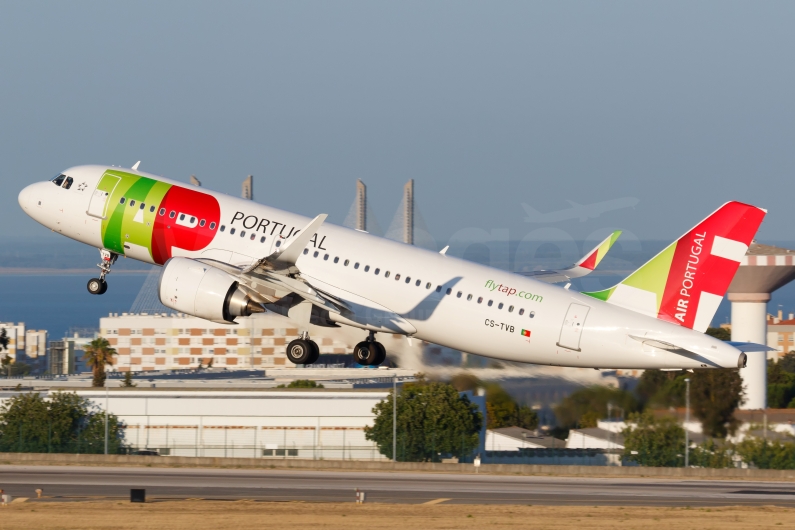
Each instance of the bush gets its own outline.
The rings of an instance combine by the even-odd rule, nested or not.
[[[730,468],[735,467],[732,458],[733,451],[731,445],[726,444],[722,445],[717,444],[714,440],[708,439],[703,443],[695,447],[691,448],[689,455],[689,465],[694,467],[709,468]]]
[[[628,419],[636,425],[623,430],[625,450],[622,456],[627,460],[644,466],[659,467],[673,467],[682,466],[684,461],[683,456],[685,444],[685,434],[683,428],[672,418],[668,417],[657,419],[650,413],[634,414]]]
[[[760,469],[795,469],[795,443],[791,442],[770,441],[757,438],[748,438],[737,444],[737,452],[746,463]]]
[[[277,388],[324,388],[323,385],[312,380],[295,380],[286,385],[282,384],[277,386]]]

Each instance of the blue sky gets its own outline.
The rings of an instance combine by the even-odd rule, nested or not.
[[[584,222],[574,219],[549,225],[581,240],[608,228],[623,228],[640,239],[674,239],[728,199],[742,200],[771,210],[759,234],[762,240],[791,240],[795,125],[794,3],[778,2],[140,2],[5,2],[0,12],[0,180],[0,225],[5,235],[38,236],[46,230],[22,214],[15,199],[19,189],[69,166],[90,163],[126,165],[142,160],[141,169],[182,180],[195,173],[207,187],[238,195],[243,177],[253,173],[258,201],[309,215],[325,212],[341,223],[353,199],[355,179],[366,181],[378,223],[387,227],[398,206],[402,186],[410,177],[416,180],[417,205],[432,233],[441,241],[464,228],[507,230],[513,240],[545,225],[525,223],[521,202],[545,213],[570,207],[566,200],[584,204],[625,197],[638,198],[638,206],[612,211]]]

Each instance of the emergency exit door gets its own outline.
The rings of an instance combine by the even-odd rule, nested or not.
[[[580,351],[580,340],[586,318],[590,308],[584,305],[572,303],[569,308],[564,319],[557,345],[575,351]]]

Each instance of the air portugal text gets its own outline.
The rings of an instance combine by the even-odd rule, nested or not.
[[[240,221],[242,225],[245,229],[263,233],[265,235],[278,235],[282,240],[299,234],[300,230],[294,226],[289,227],[285,224],[264,218],[260,218],[254,215],[245,215],[245,213],[239,211],[234,214],[229,226],[233,226],[235,222]],[[328,250],[323,245],[327,236],[321,236],[319,243],[317,234],[315,234],[310,241],[315,249]],[[280,231],[276,232],[277,228]]]
[[[527,300],[541,302],[543,302],[543,296],[538,295],[523,291],[517,291],[517,289],[501,284],[496,284],[493,280],[488,280],[486,283],[485,288],[494,293],[494,291],[506,294],[508,296],[517,296]]]
[[[677,304],[675,318],[684,324],[687,313],[692,290],[694,286],[695,275],[697,271],[703,247],[703,242],[706,237],[706,232],[699,234],[695,234],[691,251],[683,276],[680,292],[680,298]]]

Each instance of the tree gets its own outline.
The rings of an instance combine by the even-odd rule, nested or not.
[[[122,387],[131,388],[138,386],[133,382],[132,373],[131,371],[127,371],[121,384]]]
[[[466,395],[460,395],[452,385],[434,382],[430,383],[420,379],[416,384],[406,384],[397,398],[397,458],[402,461],[436,461],[439,454],[449,454],[459,457],[469,456],[479,446],[479,434],[483,420],[477,406],[469,401]],[[393,429],[393,395],[391,391],[389,396],[374,407],[375,420],[373,426],[365,428],[365,438],[376,443],[380,453],[392,459]]]
[[[782,370],[791,374],[795,374],[795,351],[791,351],[779,358],[777,364]]]
[[[608,417],[608,404],[615,408],[623,410],[627,414],[639,410],[638,400],[631,393],[618,389],[601,386],[591,386],[576,391],[562,400],[554,409],[559,426],[566,429],[596,426],[596,420]]]
[[[484,383],[475,376],[466,372],[455,374],[450,384],[460,392],[477,390],[479,388],[485,389],[487,416],[487,428],[492,429],[515,426],[527,429],[533,429],[537,428],[539,420],[537,413],[530,407],[518,404],[514,398],[497,383]]]
[[[283,384],[277,386],[277,388],[324,388],[324,386],[312,380],[294,380],[286,386]]]
[[[11,363],[11,359],[7,352],[8,348],[9,340],[6,329],[2,328],[0,331],[0,352],[4,352],[0,365],[6,369]],[[8,370],[6,373],[7,377],[11,375]]]
[[[691,376],[691,407],[695,416],[701,421],[703,432],[712,437],[725,438],[729,432],[733,433],[736,429],[738,422],[734,416],[734,411],[742,401],[743,397],[742,383],[738,369],[696,369]]]
[[[712,439],[707,439],[704,443],[691,448],[689,455],[689,465],[694,467],[709,468],[730,468],[734,467],[734,463],[732,459],[732,449],[730,444],[726,444],[720,445]]]
[[[767,403],[770,408],[786,408],[791,405],[795,407],[795,374],[790,372],[786,369],[789,365],[792,359],[787,359],[786,355],[777,362],[771,359],[767,360]]]
[[[770,441],[758,438],[748,437],[737,445],[737,452],[742,458],[744,462],[757,468],[762,469],[795,469],[795,443],[790,442]]]
[[[92,370],[93,377],[92,384],[93,387],[103,387],[106,379],[105,368],[106,365],[112,365],[113,358],[117,353],[115,349],[111,347],[107,339],[99,337],[90,342],[85,348],[84,359]]]
[[[685,378],[691,374],[683,374],[679,372],[666,371],[651,369],[647,369],[643,373],[635,390],[643,408],[652,407],[660,407],[664,408],[675,407],[683,407],[685,404],[685,397],[686,387]]]
[[[0,451],[9,452],[104,453],[105,430],[104,426],[105,414],[92,406],[89,401],[72,393],[55,392],[46,400],[38,393],[21,394],[8,399],[0,409]],[[123,426],[115,415],[108,414],[109,453],[118,453],[124,450]]]
[[[649,411],[641,414],[634,414],[628,419],[635,424],[623,431],[625,449],[623,454],[624,458],[644,466],[661,467],[675,467],[683,464],[684,439],[684,431],[674,418],[668,417],[657,419]]]
[[[705,333],[706,334],[723,341],[731,341],[731,334],[729,330],[725,328],[721,328],[709,327]]]

